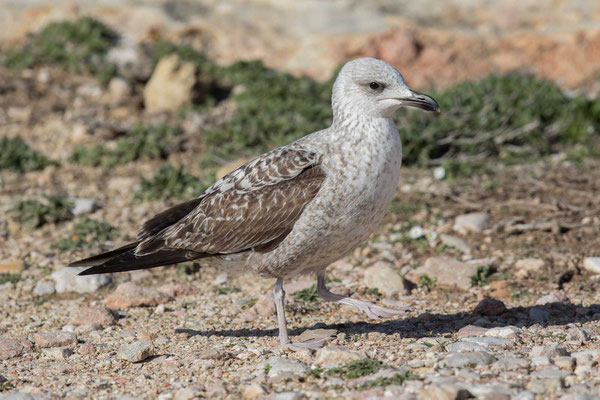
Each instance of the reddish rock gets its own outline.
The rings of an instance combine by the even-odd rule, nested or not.
[[[499,298],[503,298],[507,299],[512,297],[509,289],[510,285],[510,282],[506,280],[500,280],[496,281],[492,281],[490,284],[490,288],[493,290],[490,292],[490,296]]]
[[[470,336],[480,336],[485,335],[485,333],[489,330],[487,329],[482,327],[471,325],[467,325],[467,326],[460,328],[457,333],[459,337]]]
[[[158,290],[171,297],[176,297],[184,295],[192,294],[192,287],[188,284],[182,283],[180,284],[169,284],[161,286]]]
[[[495,299],[487,298],[480,302],[475,308],[473,312],[476,314],[487,316],[496,316],[504,313],[507,309],[505,304],[501,301]]]
[[[104,327],[112,325],[115,323],[117,318],[113,312],[105,307],[99,306],[91,306],[87,307],[79,307],[72,315],[69,322],[74,325],[84,325],[97,324]]]
[[[262,295],[256,302],[252,308],[253,311],[260,315],[264,317],[268,317],[275,314],[275,309],[274,300],[271,291],[267,293]]]
[[[106,298],[105,303],[107,307],[115,309],[126,309],[138,306],[156,306],[167,302],[171,300],[171,297],[161,292],[154,289],[140,287],[132,283],[128,282],[119,285],[115,291],[110,296]]]
[[[25,339],[18,339],[4,338],[0,337],[0,361],[20,356],[25,353],[30,352],[33,348],[33,344],[29,340]]]
[[[97,350],[94,344],[90,342],[87,342],[79,347],[79,354],[84,355],[90,355],[95,354]]]
[[[47,331],[45,332],[34,333],[32,337],[35,344],[43,348],[56,347],[60,347],[72,345],[77,343],[77,338],[75,334],[70,332],[62,331]]]

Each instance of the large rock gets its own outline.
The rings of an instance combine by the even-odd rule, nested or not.
[[[117,354],[122,359],[133,363],[142,361],[154,355],[154,347],[152,342],[148,340],[139,340],[141,341],[136,341],[130,344],[126,344],[120,347]]]
[[[72,345],[77,343],[77,338],[75,334],[71,332],[61,331],[47,331],[43,332],[35,333],[31,336],[35,344],[43,348],[60,347]]]
[[[187,62],[183,62],[177,55],[173,54],[160,59],[150,79],[144,89],[144,103],[147,110],[151,112],[168,111],[177,111],[181,106],[192,103],[193,88],[196,82],[196,73],[194,64]]]
[[[29,340],[25,339],[20,339],[4,338],[0,337],[0,361],[20,356],[25,353],[30,352],[33,348],[33,344]]]
[[[486,213],[477,212],[475,213],[465,214],[457,216],[454,223],[453,228],[456,231],[463,234],[470,232],[479,232],[483,230],[486,226],[489,220],[490,216]]]
[[[76,325],[80,325],[97,324],[105,327],[114,324],[116,320],[115,314],[110,310],[104,307],[98,306],[79,307],[71,316],[70,323]]]
[[[138,306],[156,306],[167,302],[171,300],[171,297],[157,290],[148,288],[141,287],[129,282],[127,282],[119,285],[115,291],[110,296],[106,298],[105,303],[107,307],[114,309],[126,309]]]
[[[84,267],[80,268],[72,268],[68,267],[54,272],[51,275],[55,282],[55,290],[59,293],[69,292],[86,293],[92,293],[96,291],[101,287],[106,285],[111,282],[111,278],[105,274],[81,276],[76,275],[87,268]]]
[[[425,275],[431,278],[437,278],[436,284],[440,286],[451,287],[455,287],[464,290],[468,290],[471,286],[471,278],[477,271],[478,265],[474,263],[466,263],[458,261],[450,257],[443,256],[427,258],[423,266],[411,271],[407,274],[407,278],[418,284],[420,276]]]
[[[336,364],[345,364],[350,362],[367,358],[367,355],[363,352],[351,349],[347,347],[343,346],[327,346],[318,350],[316,357],[316,363],[319,365]]]
[[[307,366],[302,362],[277,356],[269,358],[265,363],[262,363],[259,367],[267,372],[268,377],[276,381],[281,381],[290,378],[295,378],[306,374],[309,370]]]
[[[600,274],[600,257],[587,257],[584,259],[583,266],[584,268],[594,274]]]
[[[387,296],[402,295],[406,294],[407,291],[404,284],[403,278],[399,275],[398,271],[389,264],[385,262],[378,262],[364,271],[364,284],[369,287],[378,289],[378,291]]]

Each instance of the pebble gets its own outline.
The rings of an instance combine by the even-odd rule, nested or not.
[[[550,316],[550,313],[546,310],[542,308],[538,307],[533,307],[531,308],[530,308],[528,313],[530,318],[535,321],[538,322],[544,322],[548,320]]]
[[[387,296],[404,295],[409,293],[405,287],[403,278],[399,274],[397,269],[393,268],[388,262],[380,261],[365,270],[363,279],[364,283],[367,287],[378,289],[379,292]]]
[[[315,364],[322,365],[340,365],[357,360],[366,359],[367,355],[361,351],[353,350],[344,346],[325,346],[317,351]]]
[[[122,359],[132,363],[140,362],[154,355],[154,346],[152,342],[148,340],[140,340],[131,343],[122,345],[119,349],[117,355]]]
[[[258,299],[254,305],[251,309],[259,315],[264,317],[268,317],[276,313],[275,306],[273,297],[271,291],[267,292],[258,298]]]
[[[161,286],[157,289],[161,292],[171,297],[177,297],[187,295],[193,293],[192,287],[188,284],[182,283],[176,284],[169,284]]]
[[[567,356],[559,356],[553,358],[553,364],[562,369],[571,371],[574,369],[575,365],[575,360],[573,357]]]
[[[430,385],[424,388],[418,395],[418,400],[459,400],[471,398],[474,396],[466,390],[453,385],[447,384],[435,385]]]
[[[112,325],[116,322],[117,319],[114,313],[108,308],[101,306],[86,306],[77,308],[71,316],[70,323],[77,325],[97,324],[104,327]]]
[[[450,353],[445,359],[441,361],[441,364],[447,367],[460,368],[473,364],[478,366],[490,364],[496,360],[496,358],[490,354],[486,352],[480,351],[472,351],[474,352],[458,353]]]
[[[426,260],[423,266],[408,272],[407,278],[417,284],[421,276],[425,274],[431,278],[437,279],[436,285],[448,287],[456,287],[463,290],[469,290],[471,287],[471,277],[477,272],[478,265],[458,261],[453,258],[445,256],[431,257]]]
[[[523,331],[519,328],[514,326],[506,326],[502,327],[498,327],[490,328],[486,333],[485,331],[485,336],[491,337],[506,338],[514,338]]]
[[[75,334],[71,332],[61,331],[47,331],[45,332],[41,332],[31,335],[34,343],[40,347],[44,348],[55,347],[61,347],[66,346],[73,345],[77,343],[77,338]]]
[[[101,287],[105,286],[111,282],[111,278],[106,274],[79,276],[77,274],[87,268],[84,267],[80,268],[67,267],[52,273],[51,276],[55,282],[55,288],[57,293],[75,292],[83,294],[86,293],[94,293]]]
[[[525,358],[510,356],[505,356],[500,358],[493,364],[492,369],[499,371],[512,371],[521,369],[526,370],[529,368],[531,362]]]
[[[20,273],[25,270],[25,265],[22,261],[12,260],[7,260],[9,261],[4,261],[0,263],[0,274],[8,273],[9,274],[13,274]]]
[[[72,350],[66,347],[57,347],[53,348],[43,348],[42,351],[43,353],[51,358],[58,360],[66,360],[73,354]]]
[[[481,327],[472,325],[468,325],[463,327],[458,330],[457,334],[459,337],[468,336],[476,336],[485,335],[489,329]]]
[[[175,53],[160,59],[153,72],[143,91],[144,103],[146,110],[150,112],[175,111],[184,105],[191,103],[193,92],[193,88],[196,82],[196,69],[193,63],[182,61]]]
[[[159,304],[165,303],[171,300],[171,297],[161,292],[154,289],[141,287],[130,282],[126,282],[120,284],[113,293],[106,298],[105,303],[107,307],[115,309],[127,309],[132,307],[145,306],[156,306]]]
[[[491,337],[464,337],[462,340],[466,342],[476,343],[482,346],[488,347],[495,347],[506,348],[511,346],[515,343],[508,339],[503,338]]]
[[[56,290],[55,291],[55,286],[53,281],[42,279],[37,282],[35,287],[34,288],[33,293],[37,296],[44,296],[54,294]]]
[[[337,330],[333,329],[309,329],[311,330],[306,330],[296,337],[297,342],[305,342],[312,339],[329,339],[335,337],[337,334]]]
[[[521,259],[515,262],[514,266],[516,270],[516,276],[519,278],[523,278],[531,274],[537,273],[537,272],[541,271],[545,264],[544,260],[536,258],[524,258],[526,259]]]
[[[594,274],[600,274],[600,257],[586,257],[584,260],[583,265],[584,269],[585,269]]]
[[[475,212],[477,213],[472,213],[460,215],[456,217],[453,227],[454,230],[462,234],[465,234],[469,232],[480,232],[486,227],[490,217],[488,213]]]
[[[307,399],[307,396],[302,393],[298,392],[281,392],[274,394],[272,397],[273,400],[303,400]]]
[[[110,80],[108,87],[108,95],[111,101],[115,103],[120,103],[130,98],[132,91],[130,84],[124,79],[119,77],[115,77]]]
[[[79,354],[84,355],[90,355],[95,354],[97,350],[95,345],[94,344],[90,342],[86,342],[79,347],[78,352]]]
[[[535,357],[531,357],[531,364],[536,367],[546,367],[552,364],[552,360],[549,357],[545,356],[533,356]]]
[[[557,291],[559,292],[554,292],[547,295],[541,297],[536,301],[535,305],[557,304],[570,305],[572,304],[570,300],[566,294],[562,291]]]
[[[308,373],[309,369],[304,363],[287,358],[274,356],[270,358],[259,366],[260,370],[266,370],[266,365],[270,366],[266,376],[275,381],[281,381],[290,378],[295,378]]]
[[[462,252],[466,254],[471,254],[471,246],[464,240],[456,236],[447,234],[441,234],[440,237],[442,243],[447,246],[455,248]]]
[[[502,301],[490,298],[486,298],[479,302],[473,311],[474,314],[489,316],[496,316],[501,314],[508,310],[505,305]]]
[[[71,209],[72,214],[75,216],[80,216],[86,214],[92,213],[96,210],[98,206],[96,198],[75,198],[73,201],[73,206]]]
[[[0,337],[0,361],[20,356],[25,353],[29,352],[33,350],[33,343],[26,339],[18,339],[6,338]]]
[[[530,357],[541,356],[555,357],[560,356],[566,356],[570,355],[566,348],[559,346],[533,346],[530,352]]]
[[[253,399],[258,398],[267,394],[267,391],[262,385],[255,383],[249,385],[244,388],[242,397],[247,400],[248,399]]]

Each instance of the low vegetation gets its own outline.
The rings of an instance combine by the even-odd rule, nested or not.
[[[160,169],[151,178],[142,178],[140,189],[135,194],[135,199],[139,201],[149,201],[158,199],[179,198],[179,199],[196,197],[206,190],[214,181],[214,175],[212,174],[203,179],[194,176],[186,172],[183,163],[178,168],[168,165]]]
[[[0,57],[0,62],[9,68],[16,70],[35,67],[39,65],[50,64],[58,65],[66,70],[77,73],[88,73],[97,76],[104,85],[116,74],[115,66],[106,62],[106,54],[117,42],[118,36],[115,32],[97,20],[87,17],[83,17],[73,22],[69,21],[50,23],[38,33],[33,35],[21,48],[10,50]]]
[[[111,147],[98,145],[92,146],[77,146],[74,150],[69,159],[73,163],[96,167],[102,167],[106,168],[131,162],[142,158],[153,159],[166,158],[170,150],[177,146],[172,142],[174,138],[182,133],[181,127],[164,124],[150,125],[138,124],[121,138],[117,139],[115,145]]]
[[[94,247],[96,243],[101,243],[115,239],[118,235],[118,230],[108,223],[107,222],[84,217],[75,223],[71,232],[67,238],[63,238],[52,245],[52,248],[63,251],[68,250],[87,248]]]
[[[386,366],[381,361],[368,359],[363,359],[361,360],[356,360],[339,367],[333,368],[327,370],[327,375],[338,376],[347,379],[358,378],[367,375],[374,374]]]
[[[294,298],[300,301],[309,302],[315,302],[319,300],[319,297],[317,293],[317,288],[315,284],[314,284],[309,287],[301,290],[295,293],[294,294]]]
[[[23,173],[35,170],[40,170],[53,163],[46,157],[31,149],[27,143],[21,137],[10,138],[4,137],[0,139],[0,170],[9,170],[20,173]]]
[[[13,208],[9,210],[12,214],[15,214],[18,221],[25,227],[31,229],[40,227],[47,223],[56,223],[72,219],[73,216],[70,210],[73,205],[67,198],[55,196],[47,196],[41,200],[28,199],[18,202]]]

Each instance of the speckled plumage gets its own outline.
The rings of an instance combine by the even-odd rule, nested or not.
[[[437,103],[432,99],[408,88],[399,72],[383,61],[363,57],[348,63],[344,66],[335,82],[332,95],[333,121],[331,127],[308,135],[295,142],[264,154],[236,169],[218,181],[197,198],[169,209],[148,221],[140,228],[136,242],[111,252],[77,262],[71,265],[92,265],[83,274],[124,271],[201,258],[228,270],[239,269],[277,278],[276,298],[282,344],[288,342],[283,309],[282,279],[303,273],[316,272],[319,278],[319,293],[322,297],[358,307],[369,315],[378,317],[394,315],[394,311],[356,300],[343,298],[328,291],[324,284],[323,270],[365,241],[384,216],[395,192],[400,173],[402,150],[399,134],[392,118],[393,112],[403,105],[414,106],[428,110],[437,110]]]

